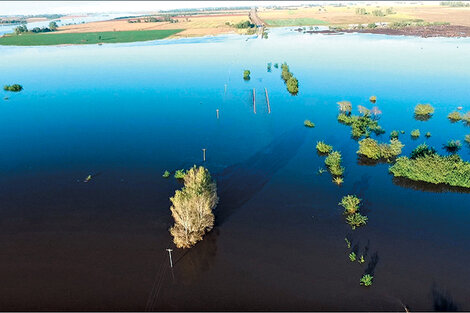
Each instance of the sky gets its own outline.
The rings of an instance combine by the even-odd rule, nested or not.
[[[161,10],[184,8],[224,7],[244,6],[295,5],[310,3],[314,1],[0,1],[0,15],[25,15],[48,14],[63,14],[86,13],[118,13],[149,12]]]

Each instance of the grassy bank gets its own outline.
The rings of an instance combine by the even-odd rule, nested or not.
[[[78,44],[116,43],[144,41],[162,39],[182,31],[182,29],[169,29],[167,30],[130,31],[123,31],[76,33],[66,33],[26,34],[16,35],[14,34],[5,36],[0,38],[0,45],[32,46],[47,45]]]

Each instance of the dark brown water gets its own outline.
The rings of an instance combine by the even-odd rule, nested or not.
[[[184,40],[176,42],[101,46],[24,48],[2,47],[2,81],[23,83],[25,90],[1,102],[0,129],[0,278],[0,306],[1,310],[98,311],[248,310],[253,311],[402,311],[405,304],[412,311],[470,310],[469,285],[470,269],[469,194],[464,190],[395,180],[388,172],[388,164],[365,165],[356,157],[357,142],[349,137],[349,128],[336,122],[336,102],[345,99],[368,106],[369,95],[377,95],[379,108],[384,112],[379,122],[388,132],[377,139],[387,141],[390,130],[403,130],[404,155],[425,141],[443,153],[442,144],[451,139],[462,139],[470,130],[461,123],[451,124],[445,117],[460,104],[466,113],[470,45],[468,40],[403,38],[370,35],[314,36],[279,30],[264,41],[235,36]],[[202,163],[202,148],[208,149],[206,165],[217,180],[220,202],[216,210],[216,228],[191,250],[173,249],[174,269],[170,269],[166,248],[171,247],[169,199],[181,185],[174,178],[164,179],[161,173]],[[317,174],[325,159],[315,152],[315,142],[322,139],[342,152],[346,182],[340,187],[333,184],[329,173]],[[370,218],[366,226],[353,231],[345,222],[338,203],[345,194],[355,194],[364,200],[362,211]],[[289,96],[277,70],[267,73],[266,63],[287,61],[301,85],[297,97]],[[415,121],[412,111],[417,102],[431,102],[437,110],[429,121]],[[430,139],[411,140],[408,133],[415,128],[433,133]],[[374,285],[367,289],[358,284],[364,272],[374,275]],[[349,251],[365,255],[365,264],[349,262]],[[257,114],[252,114],[251,89],[257,89]],[[263,88],[269,89],[272,113],[268,115]],[[251,82],[242,81],[243,69],[251,69]],[[470,148],[464,145],[459,155],[469,161]],[[317,125],[311,130],[302,125],[307,118]],[[346,248],[345,236],[352,241],[351,249]],[[82,182],[90,173],[94,177],[89,183]],[[220,119],[216,120],[215,109],[220,109]]]

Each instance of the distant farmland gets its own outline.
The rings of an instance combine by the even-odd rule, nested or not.
[[[58,33],[34,34],[8,35],[0,38],[0,45],[32,46],[49,45],[78,44],[118,43],[134,42],[139,41],[146,41],[162,39],[182,31],[184,29],[166,29],[162,30],[132,31],[118,31],[98,32],[76,33]]]
[[[293,18],[289,19],[267,19],[263,20],[269,25],[267,26],[302,26],[319,25],[323,25],[328,23],[326,22],[318,19],[312,18]]]

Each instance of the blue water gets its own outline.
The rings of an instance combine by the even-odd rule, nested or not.
[[[6,284],[1,288],[4,310],[54,309],[91,310],[402,310],[402,303],[412,310],[440,310],[447,308],[470,310],[468,295],[469,230],[468,193],[411,188],[394,182],[386,164],[368,166],[357,164],[357,142],[350,137],[350,128],[336,122],[337,101],[347,100],[370,108],[369,96],[377,95],[377,105],[383,113],[379,123],[388,132],[377,139],[387,141],[390,130],[405,130],[403,155],[424,141],[445,153],[441,145],[451,139],[463,140],[470,129],[461,123],[451,124],[445,116],[463,105],[463,113],[470,111],[467,97],[470,80],[470,39],[421,38],[362,34],[328,35],[302,34],[283,27],[270,31],[268,40],[236,35],[117,44],[53,47],[0,47],[0,84],[22,83],[24,90],[16,94],[1,91],[0,138],[0,196],[3,263],[0,272]],[[164,170],[172,171],[202,163],[202,148],[208,149],[206,165],[218,180],[221,199],[216,230],[188,253],[175,249],[175,271],[159,269],[168,262],[164,251],[171,239],[167,230],[171,223],[168,199],[180,185],[173,179],[160,178]],[[322,139],[342,152],[345,174],[343,186],[334,185],[329,174],[317,175],[318,167],[324,167],[324,157],[316,155],[315,142]],[[343,195],[354,193],[362,197],[369,224],[352,232],[337,205]],[[291,97],[280,77],[280,69],[266,70],[266,64],[286,61],[299,81],[299,94]],[[350,236],[360,252],[368,245],[369,251],[365,265],[350,262],[343,237]],[[435,108],[434,116],[427,122],[414,120],[413,110],[416,103],[431,103]],[[359,286],[359,280],[369,264],[374,270],[374,285],[368,289]],[[413,141],[408,133],[418,127],[423,137]],[[470,162],[470,148],[465,144],[459,154]],[[267,111],[264,88],[269,92],[271,115]],[[252,71],[249,83],[242,79],[244,69]],[[317,125],[311,130],[302,125],[307,118]],[[81,182],[89,174],[97,174],[88,185]],[[252,89],[256,90],[256,114],[253,113]],[[427,130],[433,137],[424,139]]]

